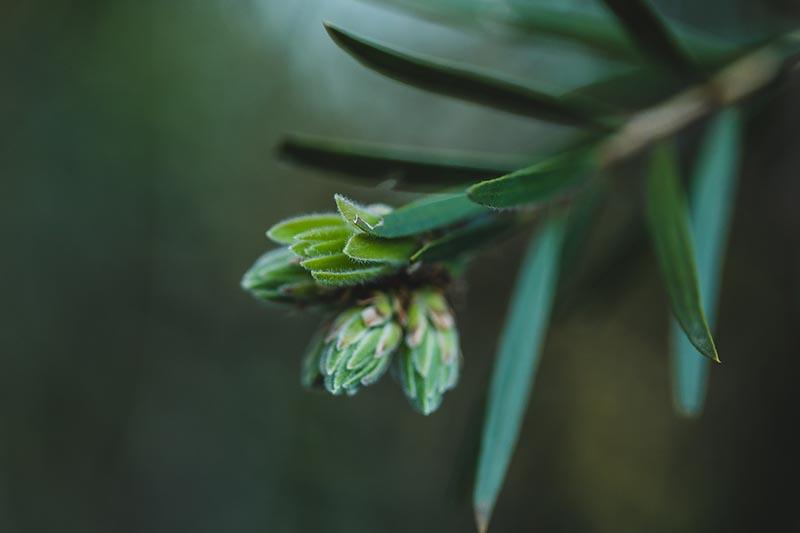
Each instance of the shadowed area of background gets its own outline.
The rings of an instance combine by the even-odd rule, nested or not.
[[[410,196],[360,188],[280,164],[272,151],[284,132],[295,131],[432,147],[538,153],[565,130],[424,93],[370,73],[332,45],[321,26],[324,18],[397,46],[468,62],[565,91],[614,66],[507,35],[443,27],[369,4],[343,0],[225,2],[208,0],[168,2],[6,2],[0,5],[0,392],[0,532],[348,532],[469,531],[473,524],[468,498],[483,397],[521,243],[514,240],[481,255],[455,299],[466,364],[462,382],[431,418],[415,414],[389,378],[350,400],[303,392],[298,384],[299,358],[320,317],[260,305],[238,288],[240,275],[268,245],[263,232],[273,222],[297,212],[331,210],[334,191],[365,201],[405,202]],[[713,369],[707,412],[697,421],[680,420],[672,411],[667,360],[667,305],[649,249],[635,233],[613,261],[562,295],[515,458],[493,519],[494,531],[791,531],[800,526],[793,507],[798,466],[797,399],[800,305],[800,150],[800,83],[793,81],[774,96],[748,130],[748,149],[723,283],[717,340],[724,364]],[[764,31],[773,19],[800,16],[792,2],[684,1],[661,2],[669,14],[726,36]],[[636,224],[639,184],[635,170],[626,169],[604,211],[604,220]],[[592,249],[611,248],[609,233],[598,232]]]

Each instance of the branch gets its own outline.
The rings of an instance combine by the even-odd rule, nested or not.
[[[677,132],[694,122],[724,107],[734,104],[751,96],[769,85],[784,71],[798,69],[800,61],[795,60],[784,66],[786,43],[795,46],[800,42],[800,31],[794,31],[775,43],[762,47],[739,58],[718,72],[706,82],[696,85],[661,103],[635,114],[616,132],[600,145],[599,153],[600,166],[607,166],[631,156],[653,143]]]

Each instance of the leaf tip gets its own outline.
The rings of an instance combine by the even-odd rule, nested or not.
[[[698,405],[696,406],[691,406],[681,402],[677,401],[675,403],[675,410],[678,415],[683,418],[689,420],[695,420],[699,418],[702,413],[702,407]]]
[[[291,160],[298,152],[303,150],[304,146],[307,142],[307,138],[301,134],[293,132],[294,133],[287,133],[279,140],[274,149],[279,158],[287,160]]]
[[[717,348],[713,338],[711,335],[710,331],[708,332],[709,342],[710,346],[709,346],[707,355],[709,359],[716,363],[721,364],[721,360],[720,360]]]
[[[710,331],[707,331],[700,340],[689,337],[690,342],[694,345],[694,347],[701,356],[710,360],[716,363],[721,363],[715,343]]]
[[[479,533],[486,533],[488,530],[490,515],[490,510],[486,506],[482,505],[476,505],[474,508],[474,514],[476,526]]]
[[[336,204],[338,212],[344,217],[346,222],[350,222],[344,213],[348,208],[354,204],[354,202],[342,194],[336,193],[334,196],[334,200]]]
[[[338,43],[346,34],[343,29],[339,27],[330,21],[323,21],[323,26],[325,30],[328,34],[331,39]]]
[[[289,245],[290,243],[289,239],[281,234],[278,228],[280,222],[267,229],[265,236],[270,240],[276,243],[281,244]]]
[[[465,190],[465,193],[468,199],[472,202],[479,205],[486,205],[481,199],[482,194],[481,193],[482,184],[486,182],[481,182],[472,185]]]

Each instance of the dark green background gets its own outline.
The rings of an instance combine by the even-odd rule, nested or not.
[[[561,90],[588,80],[614,65],[592,63],[573,51],[531,47],[530,41],[489,28],[489,35],[448,29],[355,1],[298,1],[0,2],[0,459],[0,532],[470,532],[469,478],[492,356],[522,241],[512,241],[481,255],[455,301],[466,363],[462,383],[429,419],[415,414],[389,379],[349,400],[302,392],[298,383],[299,357],[319,317],[260,305],[238,288],[239,276],[268,244],[262,233],[272,222],[301,211],[330,209],[337,190],[362,200],[406,201],[408,196],[368,191],[279,164],[272,151],[283,132],[296,131],[432,146],[517,152],[538,150],[566,131],[409,89],[363,69],[329,42],[320,24],[323,18],[404,47],[466,61]],[[647,532],[797,530],[797,397],[800,309],[799,83],[794,79],[765,105],[749,130],[745,166],[724,280],[717,340],[724,365],[714,368],[707,411],[699,421],[679,420],[672,412],[667,365],[667,304],[649,251],[636,234],[616,260],[561,297],[561,310],[551,331],[519,446],[496,510],[492,531]],[[664,10],[723,35],[758,34],[771,26],[764,2],[663,2]],[[606,206],[606,219],[636,228],[637,173],[629,169]],[[774,19],[786,23],[799,9],[791,1],[770,3]],[[614,240],[600,231],[592,248],[602,251]]]

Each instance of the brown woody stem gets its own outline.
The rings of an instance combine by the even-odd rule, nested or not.
[[[762,47],[739,58],[716,73],[704,83],[692,87],[652,107],[635,114],[607,139],[601,145],[598,151],[599,165],[608,166],[633,155],[654,142],[674,134],[694,122],[722,108],[736,103],[753,95],[770,84],[783,72],[798,67],[797,61],[792,65],[784,65],[784,48],[787,43],[800,43],[800,31],[795,31],[783,37],[780,41]]]

